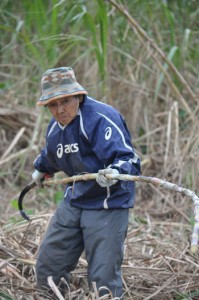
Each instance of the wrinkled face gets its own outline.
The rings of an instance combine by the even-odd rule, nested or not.
[[[54,118],[62,125],[67,125],[76,117],[79,107],[79,97],[75,96],[67,96],[53,101],[46,105]]]

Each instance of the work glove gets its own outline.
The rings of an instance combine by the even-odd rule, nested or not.
[[[43,186],[42,182],[46,179],[51,178],[55,175],[53,174],[49,174],[40,172],[37,170],[35,170],[32,175],[32,179],[36,184],[38,187],[42,188]]]
[[[111,180],[107,179],[104,175],[109,174],[118,175],[119,173],[117,169],[107,168],[108,169],[103,169],[98,171],[98,174],[96,180],[98,184],[102,187],[108,187],[113,185],[117,183],[118,181],[117,179]]]

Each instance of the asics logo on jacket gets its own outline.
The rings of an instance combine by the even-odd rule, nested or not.
[[[57,156],[58,158],[62,158],[63,154],[66,153],[66,154],[71,153],[78,152],[79,150],[78,143],[63,145],[60,143],[57,146]]]
[[[112,134],[112,130],[111,127],[107,127],[105,130],[105,140],[109,140]]]

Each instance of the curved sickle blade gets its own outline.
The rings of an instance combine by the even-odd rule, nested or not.
[[[22,206],[24,195],[25,197],[25,194],[36,186],[36,183],[34,182],[32,182],[28,184],[21,192],[18,199],[18,208],[22,217],[28,221],[30,221],[30,219],[28,215],[26,215],[25,211],[23,209],[23,204]]]

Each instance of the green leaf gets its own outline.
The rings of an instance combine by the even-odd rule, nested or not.
[[[63,198],[63,191],[57,191],[54,195],[54,201],[56,204],[60,202]]]
[[[16,199],[12,199],[11,202],[11,206],[16,209],[18,210],[18,200]]]
[[[163,72],[161,72],[158,78],[158,79],[155,89],[155,100],[157,99],[161,86],[164,80],[164,78],[165,76]],[[167,57],[169,61],[173,61],[172,60],[178,49],[178,47],[177,46],[173,46],[170,50],[168,55]],[[165,63],[163,66],[164,70],[167,70],[168,69],[168,65]]]
[[[1,290],[0,291],[0,296],[2,300],[13,300],[13,298],[11,297],[5,292]]]

